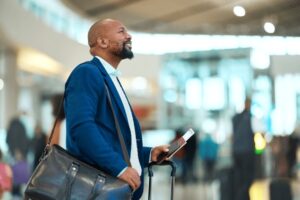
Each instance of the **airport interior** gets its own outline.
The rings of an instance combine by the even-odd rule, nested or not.
[[[234,153],[235,145],[244,145],[234,143],[234,117],[246,108],[245,100],[250,100],[249,122],[252,130],[254,146],[254,155],[253,160],[248,157],[254,169],[249,171],[247,175],[254,173],[246,193],[251,200],[300,200],[300,22],[300,1],[296,0],[163,0],[107,0],[103,1],[91,0],[84,1],[74,0],[0,0],[0,149],[2,153],[0,163],[6,163],[12,170],[12,187],[8,189],[0,189],[0,199],[7,200],[23,199],[26,184],[36,164],[33,147],[41,133],[46,138],[50,134],[55,118],[53,102],[63,95],[66,81],[71,72],[78,64],[92,59],[87,42],[87,34],[90,27],[96,20],[110,18],[120,20],[127,28],[132,37],[132,49],[135,58],[123,60],[118,68],[120,72],[119,78],[141,126],[144,145],[151,147],[170,143],[191,128],[195,131],[195,135],[171,159],[176,165],[174,200],[247,200],[247,198],[238,198],[244,183],[236,184],[237,174]],[[171,198],[171,184],[170,169],[166,166],[155,166],[151,192],[153,200],[165,200]],[[13,123],[21,123],[25,134],[18,136],[13,142],[20,145],[22,150],[13,155],[9,148],[9,136]],[[145,170],[145,189],[141,200],[148,199],[149,184],[147,170]],[[61,133],[65,132],[65,120],[61,124]],[[43,148],[45,143],[38,143]]]

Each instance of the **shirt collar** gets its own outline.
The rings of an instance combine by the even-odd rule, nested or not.
[[[113,66],[106,61],[102,58],[98,56],[94,56],[99,59],[107,73],[111,76],[115,76],[116,77],[121,75],[121,72],[113,67]]]

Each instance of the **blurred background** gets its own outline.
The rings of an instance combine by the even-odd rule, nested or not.
[[[214,200],[247,200],[248,197],[237,197],[244,186],[251,200],[300,199],[299,185],[300,169],[300,152],[299,148],[300,128],[300,2],[296,0],[182,0],[108,0],[104,1],[90,0],[83,1],[77,0],[0,0],[0,149],[2,153],[0,164],[0,180],[2,199],[22,199],[22,192],[29,176],[37,163],[53,124],[59,102],[64,91],[64,84],[71,70],[78,64],[91,58],[87,44],[87,31],[95,20],[107,18],[119,19],[126,25],[133,38],[133,51],[136,57],[132,60],[124,60],[119,68],[122,73],[120,78],[142,127],[145,145],[151,146],[168,143],[179,137],[189,128],[193,128],[197,133],[173,159],[177,166],[175,193],[175,200],[189,199]],[[170,174],[167,166],[155,169],[153,184],[153,199],[160,200],[170,199]],[[247,159],[254,169],[241,168],[244,174],[239,176],[237,162],[235,149],[249,143],[254,153],[253,159]],[[248,117],[239,117],[248,125],[234,125],[234,116],[244,111],[246,98],[251,98],[249,113]],[[57,140],[63,147],[64,125],[64,116],[60,116],[59,128],[60,136]],[[234,135],[240,127],[244,127],[241,142]],[[147,178],[143,200],[147,200]],[[250,140],[246,134],[247,131],[252,133]],[[245,175],[245,180],[236,180]]]

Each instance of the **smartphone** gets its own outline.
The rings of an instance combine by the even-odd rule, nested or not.
[[[165,159],[169,159],[185,145],[190,137],[194,135],[195,132],[191,129],[189,129],[183,136],[176,140],[171,143],[169,147],[169,151],[164,153],[161,153],[158,157],[157,162],[158,164],[162,163]]]

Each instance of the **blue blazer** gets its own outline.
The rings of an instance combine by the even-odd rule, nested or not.
[[[65,94],[64,107],[66,116],[67,132],[67,148],[73,155],[86,162],[97,166],[104,171],[116,177],[127,165],[123,157],[122,151],[118,137],[113,116],[109,104],[105,87],[105,83],[110,91],[114,111],[119,122],[129,155],[131,150],[131,135],[129,126],[123,105],[114,84],[101,63],[98,58],[93,58],[92,60],[79,65],[73,70],[68,79],[65,86]],[[139,123],[133,112],[133,116],[137,140],[138,154],[142,169],[148,165],[151,148],[147,147],[143,147],[141,131]],[[142,193],[143,187],[142,185],[135,195],[137,200]],[[142,181],[143,179],[143,171],[142,173]]]

